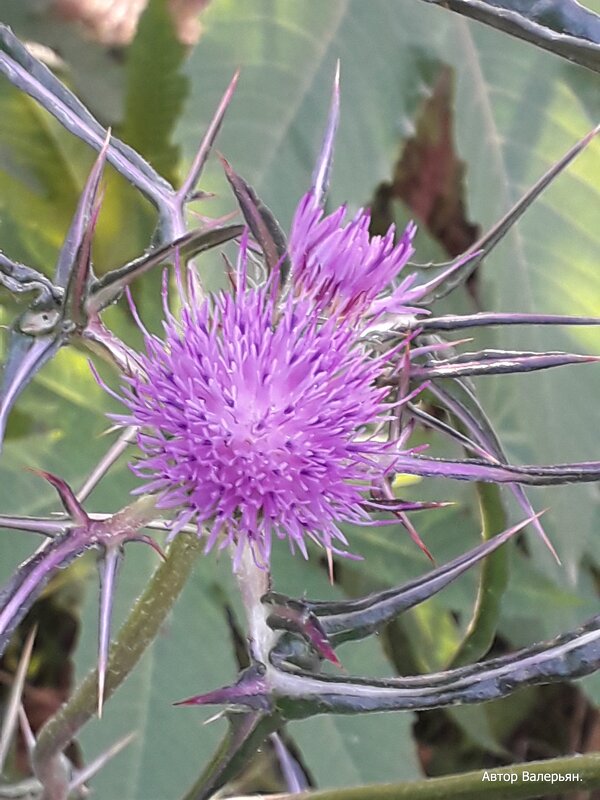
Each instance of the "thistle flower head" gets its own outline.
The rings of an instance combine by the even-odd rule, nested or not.
[[[394,287],[394,282],[414,252],[412,243],[417,227],[411,222],[395,244],[395,228],[392,224],[384,236],[370,236],[369,230],[371,219],[370,211],[360,209],[351,221],[345,222],[347,210],[344,205],[329,215],[325,215],[312,189],[301,200],[294,215],[289,243],[293,279],[299,291],[309,297],[319,309],[333,311],[343,315],[375,315],[386,311],[401,314],[423,313],[423,309],[416,308],[410,305],[416,298],[415,293],[410,291],[418,276],[412,273]]]
[[[121,423],[140,425],[139,445],[144,456],[132,469],[148,482],[144,490],[161,491],[160,507],[180,507],[175,531],[188,521],[210,525],[206,546],[234,544],[238,558],[248,543],[258,562],[268,562],[272,537],[287,538],[306,555],[305,536],[335,551],[335,542],[346,544],[339,521],[364,521],[363,494],[382,474],[381,458],[389,457],[388,445],[372,440],[363,431],[379,422],[386,409],[385,390],[374,385],[383,363],[364,354],[351,324],[335,317],[324,320],[309,299],[290,296],[278,307],[273,283],[248,289],[245,278],[246,253],[243,244],[237,283],[234,293],[221,293],[198,303],[187,302],[178,321],[167,313],[164,339],[146,334],[146,353],[139,356],[139,371],[128,379],[122,398],[129,412],[117,418]]]

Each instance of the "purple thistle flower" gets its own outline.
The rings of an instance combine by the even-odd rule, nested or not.
[[[376,385],[376,380],[387,367],[383,359],[370,358],[358,344],[354,325],[334,315],[324,321],[310,299],[288,296],[279,307],[273,280],[258,288],[246,287],[246,242],[242,243],[235,291],[218,294],[200,302],[185,302],[179,322],[165,307],[164,340],[145,332],[146,353],[138,356],[139,370],[129,377],[121,399],[129,413],[115,417],[120,424],[141,426],[138,442],[144,457],[131,468],[148,483],[139,491],[161,491],[160,508],[179,508],[173,534],[189,521],[211,525],[205,548],[235,546],[234,567],[248,543],[258,564],[268,564],[272,535],[287,539],[306,556],[305,536],[338,553],[335,543],[347,544],[338,522],[363,522],[369,519],[363,496],[375,485],[379,485],[394,459],[393,446],[368,434],[388,417],[390,405],[384,401],[389,390]]]
[[[345,222],[346,206],[342,206],[328,216],[324,214],[323,205],[327,192],[333,159],[334,140],[339,120],[339,63],[334,80],[330,111],[322,146],[313,174],[311,188],[298,205],[292,223],[288,247],[292,276],[297,293],[306,295],[323,312],[370,319],[385,314],[400,316],[427,316],[431,312],[422,306],[429,304],[431,292],[444,284],[448,278],[478,256],[478,252],[466,253],[430,281],[418,283],[419,275],[413,272],[396,284],[397,278],[414,252],[413,243],[417,228],[411,221],[395,244],[396,230],[392,224],[384,236],[370,236],[371,212],[360,208],[352,220]]]
[[[352,220],[345,222],[346,207],[342,206],[330,215],[325,215],[318,202],[315,192],[311,189],[301,200],[294,215],[289,242],[289,249],[292,265],[292,278],[297,288],[321,310],[329,309],[343,315],[377,314],[386,311],[402,314],[425,313],[420,309],[408,305],[416,294],[410,291],[417,278],[416,274],[410,274],[384,297],[380,297],[402,270],[413,253],[412,241],[416,232],[414,222],[409,224],[395,245],[395,228],[392,224],[384,236],[369,236],[371,217],[369,210],[360,209]]]
[[[321,311],[346,316],[373,318],[387,313],[402,316],[426,316],[431,312],[423,307],[432,291],[444,283],[451,274],[461,269],[479,254],[466,253],[430,281],[418,283],[419,275],[413,271],[396,284],[398,277],[414,252],[412,243],[417,230],[416,225],[411,221],[395,244],[395,226],[391,225],[384,236],[370,236],[371,215],[369,210],[360,209],[351,221],[345,222],[346,205],[326,216],[319,202],[317,188],[312,188],[301,200],[294,215],[289,240],[289,253],[292,265],[292,279],[298,294],[306,296]]]

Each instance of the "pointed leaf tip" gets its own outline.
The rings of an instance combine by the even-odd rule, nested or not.
[[[322,145],[312,178],[312,186],[316,204],[321,206],[327,193],[332,166],[336,133],[339,121],[340,101],[340,61],[338,60],[336,65],[328,118]]]
[[[96,202],[98,195],[102,176],[110,144],[111,133],[109,129],[106,133],[104,140],[97,157],[91,169],[80,197],[57,261],[55,272],[55,284],[60,287],[68,287],[68,293],[73,294],[81,282],[88,278],[89,265],[83,258],[79,258],[83,250],[87,249],[86,241],[91,237],[90,226],[93,230]]]
[[[258,664],[250,667],[243,672],[235,684],[227,686],[173,703],[174,706],[193,705],[210,705],[221,704],[248,707],[258,710],[272,711],[271,693],[266,684],[264,677],[264,666]]]
[[[137,535],[129,538],[127,542],[138,542],[146,544],[152,548],[164,562],[167,560],[166,554],[157,542],[151,537],[147,535]]]
[[[70,487],[64,480],[53,474],[45,471],[32,468],[26,468],[31,472],[43,478],[55,488],[61,500],[63,506],[72,519],[79,524],[86,525],[90,523],[90,518],[85,511],[77,499]]]
[[[206,194],[195,188],[201,175],[205,164],[219,132],[225,115],[237,87],[241,71],[239,66],[235,72],[203,137],[188,173],[177,193],[179,199],[185,202],[199,199]]]
[[[218,154],[228,181],[231,186],[248,227],[263,253],[266,266],[269,273],[279,272],[283,283],[289,271],[289,260],[287,256],[287,241],[284,233],[270,209],[263,203],[254,190],[241,176],[234,171],[229,163],[222,155]]]

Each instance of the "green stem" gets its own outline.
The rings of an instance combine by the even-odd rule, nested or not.
[[[600,787],[600,755],[573,756],[529,763],[495,769],[478,771],[393,785],[389,784],[317,791],[293,795],[293,800],[526,800],[557,793],[564,794]],[[279,795],[280,800],[292,800],[292,795]],[[498,777],[504,775],[510,776],[508,780]]]
[[[232,714],[229,718],[229,729],[212,758],[195,783],[184,796],[182,800],[208,800],[229,781],[238,776],[259,750],[268,736],[281,725],[281,721],[273,716],[266,716],[257,711],[244,714]]]
[[[246,545],[237,568],[234,573],[241,595],[248,623],[248,634],[253,658],[262,662],[268,667],[271,649],[277,637],[275,633],[268,625],[266,621],[268,612],[261,599],[271,588],[271,577],[269,569],[259,567],[255,562],[250,546]]]
[[[506,543],[485,559],[482,564],[477,597],[472,617],[464,637],[448,667],[452,668],[475,662],[487,653],[493,642],[499,617],[502,597],[508,582],[508,551]],[[476,483],[482,522],[482,537],[485,542],[508,527],[499,487],[495,484]]]
[[[111,649],[107,669],[104,699],[108,700],[129,674],[158,633],[167,615],[173,607],[189,576],[202,546],[200,539],[194,535],[179,534],[169,549],[167,560],[158,567],[143,593],[137,601]],[[44,783],[56,770],[57,760],[64,749],[81,729],[95,714],[97,708],[98,674],[94,669],[85,678],[66,704],[44,726],[40,732],[33,757],[36,776]]]
[[[213,757],[198,779],[182,800],[207,800],[230,779],[238,775],[242,769],[255,755],[267,737],[282,724],[276,715],[256,712],[229,714],[229,729]],[[258,567],[250,548],[246,545],[234,574],[239,588],[247,619],[248,627],[247,633],[252,659],[260,661],[269,669],[269,655],[277,634],[266,624],[268,611],[260,599],[271,589],[271,578],[269,569]]]

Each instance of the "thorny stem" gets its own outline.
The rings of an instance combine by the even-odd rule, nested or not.
[[[401,783],[326,790],[293,795],[293,800],[526,800],[560,792],[567,793],[600,787],[600,754],[579,755],[533,762],[496,769],[475,771],[458,775]],[[285,794],[274,796],[272,800],[292,800],[292,795]],[[494,777],[507,774],[508,779]]]
[[[254,754],[270,734],[278,728],[280,722],[275,715],[266,716],[259,713],[252,712],[230,718],[228,731],[213,757],[196,782],[185,795],[184,800],[206,800],[231,777],[239,772],[246,760]],[[261,568],[256,563],[250,547],[246,546],[234,573],[239,587],[247,619],[249,643],[253,659],[262,663],[269,669],[269,655],[277,635],[267,624],[266,620],[269,612],[260,599],[271,589],[271,577],[268,568]]]
[[[109,698],[130,673],[148,647],[154,640],[167,615],[174,605],[190,574],[196,559],[202,548],[199,536],[179,534],[169,549],[167,560],[158,567],[143,593],[137,601],[111,649],[107,667],[105,690],[105,699]],[[98,676],[94,669],[86,677],[67,703],[45,725],[41,731],[33,755],[33,767],[36,775],[46,788],[51,784],[55,775],[62,773],[61,752],[95,714],[97,708]],[[44,800],[65,800],[67,794],[56,793],[44,795]]]
[[[464,637],[447,668],[457,667],[473,663],[485,655],[491,646],[495,635],[503,595],[508,583],[508,550],[504,546],[485,559],[482,565],[475,608]],[[499,488],[496,484],[478,484],[476,486],[482,519],[484,540],[488,540],[506,528],[507,520]]]

